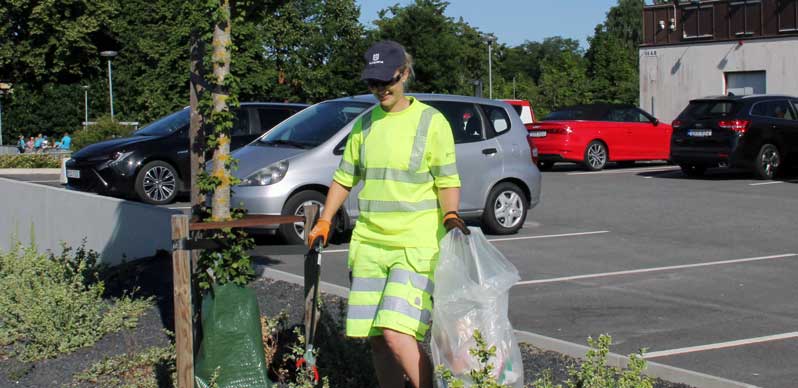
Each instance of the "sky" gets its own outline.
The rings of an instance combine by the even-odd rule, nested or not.
[[[527,41],[542,41],[545,37],[558,36],[579,40],[583,47],[587,49],[587,38],[592,35],[596,25],[603,22],[609,9],[616,4],[618,0],[448,0],[450,4],[446,10],[446,15],[458,20],[460,16],[470,25],[485,33],[493,33],[500,43],[515,47]],[[356,0],[361,10],[360,22],[369,28],[374,28],[372,21],[378,18],[378,11],[397,3],[403,6],[414,3],[414,0]]]

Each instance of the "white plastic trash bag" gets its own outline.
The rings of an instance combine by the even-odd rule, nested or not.
[[[469,228],[471,233],[468,237],[455,228],[443,238],[440,245],[440,258],[435,275],[435,282],[431,349],[434,365],[443,365],[468,387],[472,384],[469,374],[471,370],[480,368],[478,360],[469,354],[469,349],[475,348],[474,331],[479,330],[489,347],[496,346],[496,356],[489,361],[494,367],[494,375],[499,383],[520,388],[524,386],[523,365],[520,350],[508,317],[508,290],[521,279],[517,270],[485,237],[479,228]],[[442,388],[446,385],[439,380],[438,386]]]

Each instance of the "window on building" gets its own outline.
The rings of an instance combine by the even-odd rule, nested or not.
[[[793,32],[798,31],[798,0],[778,0],[778,16],[779,32]]]
[[[764,94],[767,92],[766,87],[766,71],[751,71],[747,72],[724,72],[726,84],[726,94],[743,95],[760,94]]]
[[[758,33],[760,29],[762,4],[761,0],[742,0],[729,3],[729,16],[732,34],[739,36],[750,36]]]
[[[681,19],[681,23],[683,30],[683,39],[712,38],[714,35],[714,9],[712,5],[703,5],[699,5],[682,8]]]

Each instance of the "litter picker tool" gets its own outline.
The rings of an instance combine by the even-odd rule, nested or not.
[[[319,376],[315,358],[313,353],[317,326],[320,317],[319,300],[319,289],[320,277],[323,243],[321,239],[317,239],[313,244],[313,248],[305,255],[304,272],[304,289],[305,311],[304,315],[305,333],[305,352],[302,358],[297,361],[297,369],[304,364],[313,371],[315,382],[319,383]]]

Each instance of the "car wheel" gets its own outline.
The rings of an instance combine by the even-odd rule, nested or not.
[[[144,202],[157,205],[167,204],[173,202],[178,193],[179,183],[179,179],[176,171],[174,167],[168,163],[161,161],[153,161],[146,164],[138,173],[134,184],[134,188],[137,195]]]
[[[606,165],[608,161],[608,155],[607,148],[604,143],[598,140],[591,141],[586,148],[584,155],[584,164],[589,171],[598,171],[603,169]]]
[[[282,215],[291,215],[304,217],[304,206],[309,205],[319,205],[319,215],[320,217],[327,196],[317,191],[311,190],[306,190],[297,193],[290,197],[286,202],[282,211]],[[301,245],[305,244],[305,229],[304,222],[300,221],[292,224],[288,224],[280,225],[278,233],[282,240],[288,244],[297,245]],[[332,239],[331,235],[328,240]],[[331,234],[334,232],[331,229]]]
[[[760,179],[769,180],[774,178],[781,164],[781,156],[777,147],[772,144],[764,144],[757,155],[754,168],[757,175]]]
[[[539,170],[544,171],[550,171],[552,170],[555,163],[556,162],[546,161],[540,161],[539,163],[538,161],[538,166]]]
[[[699,177],[703,176],[707,168],[706,166],[693,164],[680,164],[680,167],[684,175],[691,177]]]
[[[492,189],[488,197],[482,221],[483,225],[489,233],[502,235],[515,233],[523,226],[526,216],[528,208],[528,203],[522,190],[517,185],[506,182],[499,184]]]

